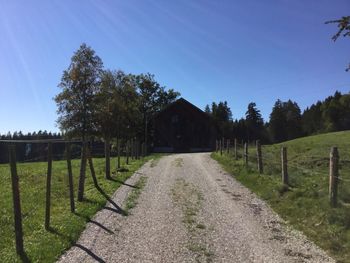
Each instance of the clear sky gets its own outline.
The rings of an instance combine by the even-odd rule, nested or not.
[[[63,72],[68,66],[73,53],[83,41],[91,46],[102,59],[106,68],[123,70],[128,73],[153,73],[160,84],[181,92],[182,96],[202,109],[213,101],[227,100],[235,118],[243,117],[248,103],[254,101],[267,121],[275,100],[293,99],[303,108],[337,91],[350,92],[350,73],[344,71],[349,61],[350,38],[342,38],[334,43],[330,38],[337,30],[336,25],[324,25],[325,21],[350,14],[350,0],[344,0],[162,0],[97,0],[93,1],[63,0],[38,1],[0,0],[0,133],[18,130],[26,132],[40,130],[58,131],[55,122],[57,118],[55,103],[52,98],[59,92],[58,84]]]

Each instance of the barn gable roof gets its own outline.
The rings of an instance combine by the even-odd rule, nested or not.
[[[155,117],[157,118],[158,116],[163,114],[175,107],[176,107],[180,106],[196,112],[206,118],[211,119],[211,116],[202,110],[185,99],[183,98],[179,98],[179,99],[168,105],[161,110]]]

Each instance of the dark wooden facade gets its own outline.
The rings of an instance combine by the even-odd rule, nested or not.
[[[190,152],[211,151],[215,145],[216,131],[211,116],[201,110],[183,98],[181,98],[168,106],[156,115],[154,119],[154,143],[153,148],[155,152]]]

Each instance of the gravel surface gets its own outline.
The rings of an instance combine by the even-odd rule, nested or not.
[[[87,226],[77,243],[60,258],[58,262],[218,262],[336,262],[314,244],[306,239],[304,235],[287,227],[282,220],[269,208],[267,204],[221,169],[217,162],[211,159],[209,153],[198,153],[194,154],[177,154],[164,157],[155,162],[148,162],[123,185],[112,197],[114,204],[109,203],[106,208],[100,211]],[[132,186],[140,180],[141,176],[147,178],[146,184],[138,199],[136,207],[130,210],[128,216],[122,215],[118,206],[123,207],[128,196],[133,190]]]

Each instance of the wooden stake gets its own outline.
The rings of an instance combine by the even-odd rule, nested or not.
[[[9,159],[11,174],[12,190],[13,198],[14,224],[15,232],[16,246],[16,250],[17,254],[21,256],[25,255],[23,243],[22,217],[21,210],[20,200],[19,179],[17,174],[16,159],[16,150],[15,145],[10,145],[9,148]]]
[[[73,178],[72,172],[71,157],[71,147],[70,143],[67,143],[66,146],[67,167],[68,173],[69,186],[70,204],[71,212],[74,213],[75,211],[74,195]]]
[[[239,159],[238,158],[237,151],[237,139],[234,139],[234,150],[235,160]]]
[[[248,143],[245,143],[244,146],[244,155],[245,165],[248,166]]]
[[[119,169],[121,167],[120,158],[120,139],[117,139],[117,168]]]
[[[220,140],[220,155],[224,154],[223,153],[223,149],[222,140]]]
[[[282,183],[286,185],[290,184],[289,183],[288,176],[287,159],[287,149],[286,147],[282,147],[281,150],[281,157],[282,173]]]
[[[50,141],[48,144],[48,155],[47,160],[48,164],[47,169],[47,174],[46,193],[46,203],[45,222],[45,229],[48,230],[50,229],[50,213],[51,195],[51,186],[52,168],[52,144]]]
[[[140,156],[138,155],[140,155],[139,152],[139,141],[140,140],[136,139],[135,144],[135,154],[136,160],[138,160]]]
[[[111,179],[110,161],[110,142],[109,138],[106,138],[105,143],[105,175],[106,179]]]
[[[230,145],[230,141],[231,140],[227,139],[227,154],[229,154],[230,150],[229,149]]]
[[[131,150],[130,148],[131,156],[131,160],[134,160],[135,153],[134,152],[135,149],[134,144],[134,139],[131,139],[131,148],[130,146]]]
[[[125,146],[126,154],[126,163],[128,166],[129,162],[129,150],[130,146],[129,148],[130,142],[131,141],[127,141]]]
[[[339,155],[337,147],[333,147],[331,148],[330,157],[330,163],[329,182],[329,193],[330,203],[332,207],[336,207],[337,205],[338,185],[338,181],[339,173],[338,169],[339,159]]]
[[[98,187],[98,183],[95,172],[92,159],[90,150],[88,148],[87,151],[87,157],[88,161],[91,174],[95,187]]]
[[[83,141],[82,145],[81,156],[81,160],[80,173],[78,185],[78,195],[77,200],[82,203],[84,196],[85,176],[86,174],[86,165],[87,161],[86,154],[87,145],[86,141]]]
[[[262,174],[263,172],[263,167],[262,156],[261,147],[260,140],[257,140],[256,143],[257,158],[257,162],[259,174]]]

